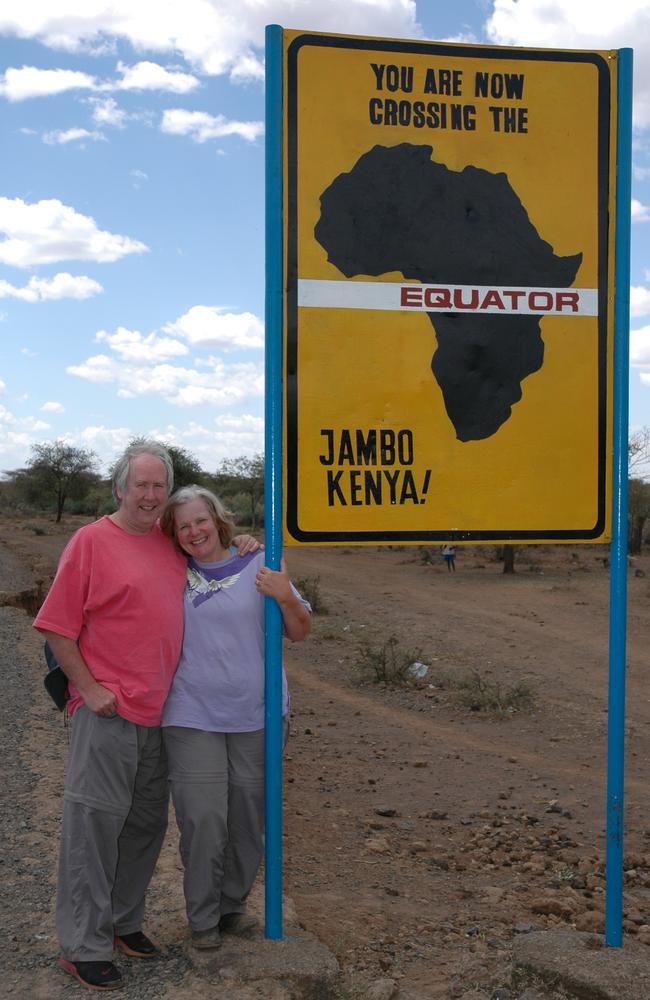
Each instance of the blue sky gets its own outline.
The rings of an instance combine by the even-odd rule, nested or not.
[[[635,128],[633,161],[631,426],[650,427],[650,2],[566,0],[556,6],[545,0],[463,0],[454,3],[387,0],[174,0],[166,5],[148,0],[23,0],[0,11],[0,122],[3,154],[0,172],[0,470],[23,466],[34,442],[59,439],[94,450],[105,468],[133,435],[150,434],[191,450],[210,472],[225,458],[263,449],[264,143],[263,41],[265,24],[357,34],[564,48],[635,48]]]

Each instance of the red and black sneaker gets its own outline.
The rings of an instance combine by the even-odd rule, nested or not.
[[[114,939],[115,946],[128,956],[140,958],[152,958],[160,955],[160,951],[154,943],[141,931],[137,931],[128,934],[116,935]]]
[[[101,961],[72,962],[61,956],[58,961],[60,968],[74,977],[85,987],[96,990],[109,990],[121,988],[124,984],[121,974],[113,962]]]

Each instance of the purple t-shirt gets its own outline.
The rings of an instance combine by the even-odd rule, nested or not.
[[[255,576],[264,563],[264,551],[242,557],[235,555],[216,563],[202,564],[190,559],[184,598],[184,615],[185,627],[181,659],[163,713],[162,726],[178,726],[216,732],[247,732],[264,729],[264,597],[256,591]],[[282,715],[289,712],[289,696],[284,669],[282,683]]]

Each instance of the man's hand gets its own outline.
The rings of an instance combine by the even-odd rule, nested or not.
[[[87,707],[96,714],[103,717],[110,717],[116,714],[117,703],[115,694],[95,680],[84,660],[77,644],[74,640],[51,631],[41,630],[48,642],[56,659],[67,678],[72,683],[79,693]]]
[[[78,688],[86,706],[97,715],[103,717],[111,717],[117,714],[117,703],[115,695],[112,691],[93,681],[92,687],[82,690]]]
[[[237,549],[239,556],[244,556],[256,552],[262,547],[259,541],[249,534],[241,534],[233,537],[232,543]]]

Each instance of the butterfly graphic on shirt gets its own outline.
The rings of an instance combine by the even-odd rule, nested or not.
[[[187,599],[190,600],[195,608],[221,591],[232,587],[240,578],[241,572],[236,573],[219,580],[212,579],[208,580],[193,568],[188,566],[187,574],[186,593]]]

